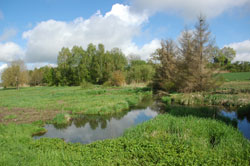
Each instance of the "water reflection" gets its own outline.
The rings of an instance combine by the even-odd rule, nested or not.
[[[225,109],[221,110],[221,112],[222,115],[231,119],[236,119],[237,121],[237,127],[243,134],[247,139],[250,139],[250,124],[249,113],[247,114],[242,114],[241,112],[235,111],[229,111]]]
[[[74,119],[66,126],[62,126],[54,125],[50,124],[45,126],[48,132],[41,136],[36,136],[33,138],[38,139],[44,137],[58,138],[62,138],[67,142],[74,142],[72,143],[78,142],[86,144],[86,143],[90,143],[97,140],[101,140],[105,139],[118,137],[122,135],[126,129],[139,123],[141,123],[157,116],[159,112],[152,107],[147,107],[145,108],[135,109],[129,112],[125,111],[121,113],[117,114],[100,116],[94,115],[83,115]]]

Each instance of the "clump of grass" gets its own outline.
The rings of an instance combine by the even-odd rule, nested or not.
[[[18,118],[17,117],[17,115],[11,114],[12,115],[8,115],[3,118],[5,120],[10,120]]]
[[[94,88],[94,85],[91,83],[84,80],[83,80],[80,85],[82,89],[89,89]]]
[[[52,123],[57,125],[61,125],[68,124],[71,120],[72,119],[70,115],[69,114],[65,114],[61,113],[59,114],[57,114],[55,118],[49,123]]]

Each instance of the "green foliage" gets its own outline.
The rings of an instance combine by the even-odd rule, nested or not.
[[[227,70],[231,72],[250,72],[250,62],[244,61],[243,61],[239,62],[241,61],[237,61],[233,63],[226,66],[225,69],[226,70]]]
[[[128,83],[134,83],[132,82],[138,83],[147,82],[151,81],[155,73],[155,70],[152,64],[146,63],[145,61],[141,60],[131,60],[130,63],[130,65],[128,66],[126,79]]]
[[[161,99],[163,103],[167,104],[165,105],[170,105],[171,103],[171,97],[167,96],[163,96]]]

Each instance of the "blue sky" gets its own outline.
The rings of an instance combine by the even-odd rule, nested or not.
[[[56,57],[58,52],[63,46],[70,47],[74,45],[82,45],[85,49],[90,42],[95,44],[102,43],[109,49],[116,47],[121,48],[126,55],[133,54],[138,54],[144,59],[148,59],[150,54],[159,46],[160,40],[170,38],[177,39],[181,32],[185,26],[192,29],[197,15],[201,12],[206,15],[212,33],[216,38],[216,43],[219,47],[230,46],[234,48],[237,52],[236,60],[250,61],[250,0],[220,0],[219,2],[212,0],[203,1],[197,0],[108,0],[93,0],[89,1],[75,0],[0,0],[0,71],[7,66],[8,63],[16,59],[23,59],[31,67],[41,66],[45,64],[56,64]]]

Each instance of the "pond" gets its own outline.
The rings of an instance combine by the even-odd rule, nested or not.
[[[110,115],[82,115],[78,117],[73,119],[69,124],[62,126],[58,125],[48,124],[45,127],[47,131],[44,135],[38,136],[34,136],[35,139],[39,139],[43,137],[57,138],[61,138],[67,142],[87,144],[95,141],[100,140],[115,138],[123,135],[124,131],[129,128],[138,124],[146,121],[151,119],[155,117],[162,112],[160,108],[155,104],[148,104],[149,106],[142,108],[135,108],[129,111],[123,111],[123,112]],[[218,109],[217,113],[232,120],[237,121],[237,127],[243,134],[247,139],[250,139],[250,121],[245,117],[239,117],[236,112],[232,111],[230,112],[225,109]]]
[[[160,110],[156,107],[153,106],[149,107],[144,108],[137,108],[130,111],[125,111],[120,113],[109,115],[83,115],[73,119],[70,124],[65,126],[61,126],[50,124],[46,125],[45,127],[47,131],[44,135],[38,136],[34,136],[35,140],[43,137],[61,138],[65,141],[75,143],[77,142],[85,144],[100,140],[115,138],[123,135],[124,131],[129,128],[143,122],[153,118],[159,114]]]

